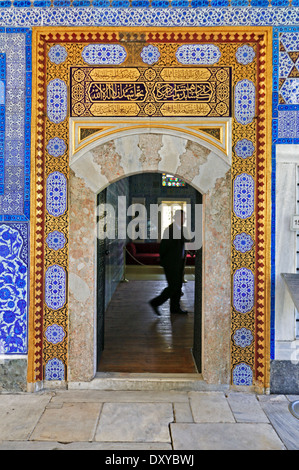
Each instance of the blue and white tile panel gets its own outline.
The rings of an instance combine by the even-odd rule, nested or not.
[[[23,28],[10,28],[0,28],[0,126],[1,130],[0,145],[0,221],[28,221],[30,216],[30,145],[31,99],[31,31]]]
[[[211,0],[216,8],[204,6],[209,0],[191,1],[194,7],[174,7],[174,1],[171,9],[169,1],[151,1],[151,7],[138,7],[138,2],[131,8],[124,7],[123,2],[113,2],[114,7],[104,8],[111,5],[104,0],[94,0],[91,6],[82,7],[78,1],[76,7],[70,7],[70,2],[61,0],[54,0],[54,7],[48,8],[49,3],[45,1],[35,3],[36,7],[31,7],[31,3],[24,1],[22,2],[13,1],[15,5],[19,3],[18,8],[0,8],[0,26],[20,26],[24,27],[39,26],[90,26],[94,25],[101,26],[192,26],[276,26],[299,25],[299,0],[292,0],[292,8],[277,6],[276,3],[283,4],[285,0],[272,0],[272,6],[268,8],[268,0],[251,0],[251,7],[248,6],[248,0],[232,0],[232,7],[227,7],[223,4],[224,0]],[[7,2],[8,7],[13,2]],[[20,8],[23,2],[24,7]],[[6,1],[1,3],[6,5]]]
[[[28,224],[23,222],[17,223],[0,223],[0,355],[23,354],[27,354],[27,331],[28,309],[28,251],[29,243]]]

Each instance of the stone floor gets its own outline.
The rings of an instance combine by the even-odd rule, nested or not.
[[[0,394],[0,450],[32,450],[69,449],[120,450],[178,451],[183,450],[299,450],[299,420],[291,414],[288,407],[289,403],[298,400],[299,396],[271,395],[258,395],[234,391],[222,392],[132,391],[66,390],[53,390],[30,394]]]

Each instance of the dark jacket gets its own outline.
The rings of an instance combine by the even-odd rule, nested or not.
[[[182,268],[181,267],[184,261],[184,243],[189,240],[184,239],[183,230],[181,234],[173,222],[165,231],[162,238],[160,245],[160,264],[164,267],[174,269]]]

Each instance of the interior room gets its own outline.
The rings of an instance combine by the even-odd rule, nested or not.
[[[200,338],[195,340],[194,330],[195,286],[195,268],[201,270],[201,250],[186,252],[184,275],[181,294],[181,303],[187,314],[170,314],[169,300],[160,307],[161,316],[157,316],[148,302],[166,287],[167,283],[163,269],[160,263],[159,247],[164,231],[173,221],[173,215],[177,209],[183,209],[186,214],[188,205],[191,212],[190,229],[194,231],[194,206],[202,202],[201,194],[185,182],[175,176],[161,173],[144,173],[124,178],[110,185],[98,195],[98,206],[104,203],[115,208],[115,218],[106,220],[107,238],[98,240],[97,282],[98,288],[97,314],[98,322],[98,372],[157,373],[198,373],[200,368],[200,361],[194,359],[194,347],[200,350]],[[117,227],[124,222],[128,228],[126,238],[118,238]],[[145,210],[145,221],[142,228],[135,218],[140,216],[140,204]],[[160,207],[157,218],[150,217],[153,205]],[[120,211],[119,202],[121,196],[126,205],[126,211]],[[107,229],[109,224],[115,224],[115,230],[111,232]],[[130,223],[135,220],[134,231],[129,231]],[[201,299],[197,299],[197,311]],[[111,233],[116,235],[114,239],[110,238]]]

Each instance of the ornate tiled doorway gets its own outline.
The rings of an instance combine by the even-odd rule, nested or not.
[[[124,132],[132,139],[143,139],[139,132],[128,128],[128,119],[134,120],[133,127],[144,126],[147,119],[146,129],[159,128],[158,135],[176,132],[176,137],[200,141],[208,147],[214,138],[214,152],[224,164],[222,145],[228,144],[227,155],[231,152],[230,209],[231,234],[229,238],[230,250],[231,299],[230,304],[231,325],[227,333],[230,337],[230,364],[225,372],[231,384],[264,387],[269,385],[269,290],[270,216],[269,206],[270,178],[270,88],[271,72],[270,31],[266,28],[212,28],[208,29],[160,28],[141,30],[137,28],[71,28],[36,28],[33,33],[34,52],[33,99],[32,192],[31,257],[31,308],[28,382],[47,380],[72,380],[75,338],[70,315],[71,297],[68,286],[72,256],[69,246],[71,238],[76,236],[72,222],[72,196],[84,182],[80,174],[80,162],[93,164],[93,174],[100,176],[88,190],[92,193],[97,185],[104,186],[121,176],[112,137],[114,131],[111,119],[127,119]],[[209,181],[209,172],[203,173],[210,167],[203,165],[198,175],[191,175],[194,165],[190,151],[178,175],[208,194],[198,183]],[[205,127],[212,118],[231,121],[231,141],[223,142],[220,126]],[[98,120],[97,124],[87,125],[69,138],[69,130],[80,118]],[[78,188],[73,189],[68,159],[75,154],[71,166],[78,179]],[[100,136],[107,147],[96,154],[94,143]],[[173,129],[174,118],[186,127],[177,131]],[[87,212],[92,209],[87,198],[84,202]],[[221,296],[221,285],[212,297]],[[192,118],[196,122],[192,125],[182,122]],[[209,235],[212,241],[217,226]],[[151,165],[147,159],[138,164]],[[91,359],[94,353],[92,347],[88,354]],[[214,345],[217,340],[217,329],[214,333]],[[86,138],[89,145],[81,147]],[[108,163],[103,166],[103,155]],[[122,139],[118,126],[116,133]]]

